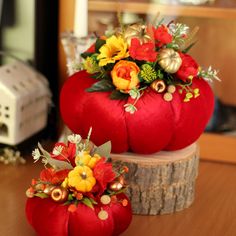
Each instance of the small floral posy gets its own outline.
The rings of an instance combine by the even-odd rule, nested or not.
[[[183,101],[186,102],[193,98],[197,98],[200,94],[199,88],[191,88],[193,80],[204,79],[211,82],[213,79],[220,80],[217,76],[217,72],[210,67],[206,70],[202,70],[194,59],[187,53],[194,44],[194,37],[198,30],[197,26],[190,32],[188,25],[171,22],[167,25],[162,24],[161,21],[156,25],[137,23],[126,26],[122,25],[111,34],[97,38],[95,43],[92,47],[81,55],[85,59],[81,66],[83,68],[95,78],[100,80],[91,86],[87,91],[91,92],[100,91],[113,91],[110,95],[111,99],[125,99],[130,96],[134,101],[124,106],[125,111],[134,114],[137,109],[135,105],[144,92],[152,88],[155,92],[163,94],[163,100],[170,101],[173,99],[173,93],[178,92],[185,95]]]
[[[48,198],[52,199],[54,202],[61,203],[64,205],[68,205],[68,211],[73,212],[77,210],[78,204],[83,204],[93,209],[95,205],[97,206],[101,206],[101,208],[97,215],[100,220],[106,220],[108,216],[108,212],[105,211],[102,206],[108,206],[110,203],[115,201],[125,207],[127,199],[116,198],[116,195],[124,191],[125,187],[123,174],[127,172],[127,167],[114,168],[109,158],[112,143],[108,142],[98,147],[95,146],[89,139],[91,133],[91,129],[86,140],[83,140],[79,134],[73,134],[68,137],[68,143],[56,143],[51,153],[47,152],[39,143],[38,146],[32,153],[33,158],[36,163],[41,157],[45,167],[41,172],[39,178],[31,180],[31,186],[27,189],[26,194],[28,198],[38,197],[43,199]]]

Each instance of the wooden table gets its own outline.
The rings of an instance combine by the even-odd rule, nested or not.
[[[134,216],[131,224],[128,229],[122,236],[202,236],[232,236],[236,235],[236,165],[227,164],[212,162],[202,162],[200,164],[200,171],[196,188],[196,198],[194,203],[190,208],[178,213],[172,215],[152,216]],[[31,236],[35,235],[34,230],[27,224],[24,212],[25,200],[25,192],[32,178],[38,176],[41,166],[28,161],[26,165],[16,166],[6,166],[0,163],[0,187],[1,191],[0,200],[0,236]]]

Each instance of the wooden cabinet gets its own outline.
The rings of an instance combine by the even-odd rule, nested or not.
[[[236,2],[233,0],[215,0],[203,5],[193,5],[175,4],[179,1],[170,1],[140,0],[113,1],[111,0],[89,0],[89,11],[104,12],[117,12],[117,9],[120,9],[129,12],[141,14],[155,14],[159,12],[164,15],[175,16],[205,17],[207,18],[236,19]],[[164,4],[160,4],[161,1]]]
[[[105,27],[103,22],[116,19],[117,10],[121,10],[125,12],[135,13],[143,15],[147,14],[154,15],[158,12],[163,16],[185,23],[191,27],[198,25],[200,29],[198,36],[198,42],[191,51],[191,55],[197,60],[199,64],[205,67],[210,65],[218,69],[222,82],[215,82],[213,86],[216,93],[223,103],[236,106],[236,95],[235,97],[236,86],[235,71],[234,71],[236,59],[236,45],[235,41],[236,35],[236,0],[215,0],[214,2],[202,5],[182,5],[170,3],[178,1],[165,1],[167,4],[160,4],[158,0],[122,0],[118,1],[112,0],[88,0],[89,17],[89,29],[91,32],[96,31],[104,31]],[[208,160],[221,160],[229,162],[235,161],[236,151],[235,146],[236,142],[236,138],[229,138],[222,135],[204,134],[200,140],[202,157]],[[74,0],[67,1],[60,0],[60,14],[59,12],[60,27],[59,31],[62,32],[73,29],[73,17]],[[61,83],[66,77],[66,65],[64,57],[64,53],[61,48],[59,59],[60,67]]]

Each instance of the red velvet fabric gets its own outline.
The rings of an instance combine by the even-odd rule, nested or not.
[[[116,236],[120,234],[127,229],[131,221],[132,217],[132,213],[130,203],[125,207],[119,202],[109,204],[111,205],[106,205],[102,206],[102,209],[108,212],[108,219],[104,220],[100,220],[98,217],[98,213],[101,209],[101,205],[99,206],[95,206],[94,210],[88,207],[83,204],[79,204],[75,212],[68,212],[68,207],[54,202],[50,199],[41,199],[37,197],[27,199],[26,208],[26,214],[28,221],[32,226],[35,230],[39,236],[101,236]],[[116,195],[118,199],[129,199],[123,194]]]
[[[166,102],[163,98],[163,94],[158,94],[150,89],[146,91],[136,104],[138,110],[133,114],[126,113],[123,106],[132,99],[124,100],[112,100],[109,98],[110,92],[95,92],[91,93],[84,91],[97,81],[84,71],[80,71],[69,78],[65,83],[61,91],[60,98],[60,109],[62,117],[65,123],[74,133],[78,133],[85,137],[88,133],[89,127],[93,127],[93,130],[91,139],[97,146],[109,140],[112,142],[112,152],[119,153],[129,151],[146,154],[157,152],[161,150],[175,150],[183,148],[196,141],[202,133],[213,111],[214,103],[214,97],[212,91],[207,82],[202,79],[194,79],[192,87],[200,89],[200,96],[188,102],[183,102],[184,97],[176,91],[174,94],[174,99],[170,102]]]

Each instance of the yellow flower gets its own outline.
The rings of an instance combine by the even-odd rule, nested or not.
[[[118,90],[122,90],[127,91],[133,88],[134,88],[138,87],[139,83],[138,74],[140,70],[136,63],[128,61],[122,60],[116,64],[111,72],[112,79],[114,84]]]
[[[76,156],[75,161],[76,165],[87,165],[89,162],[91,158],[91,155],[86,151],[81,151],[83,152],[78,152],[80,153]]]
[[[101,69],[93,57],[87,57],[84,62],[83,65],[84,69],[89,73],[91,74],[99,72]]]
[[[94,168],[97,163],[101,158],[100,155],[96,154],[94,154],[94,155],[90,160],[88,164],[88,165],[92,170]]]
[[[69,172],[68,177],[68,186],[73,187],[78,191],[81,192],[87,192],[91,191],[93,187],[96,183],[96,180],[93,175],[93,172],[89,167],[85,166],[76,166],[73,170]]]
[[[95,153],[93,157],[86,151],[84,151],[80,153],[78,154],[80,155],[76,156],[75,161],[76,165],[83,165],[81,166],[85,165],[91,168],[92,170],[100,158],[101,159],[100,155],[96,154]]]
[[[99,61],[99,66],[104,66],[108,64],[109,63],[115,63],[115,61],[125,58],[129,56],[129,54],[127,50],[128,46],[127,44],[122,37],[113,35],[105,41],[107,42],[99,49],[100,53],[97,58]]]
[[[68,178],[65,178],[66,179],[62,182],[61,186],[64,188],[67,188],[68,186]]]

